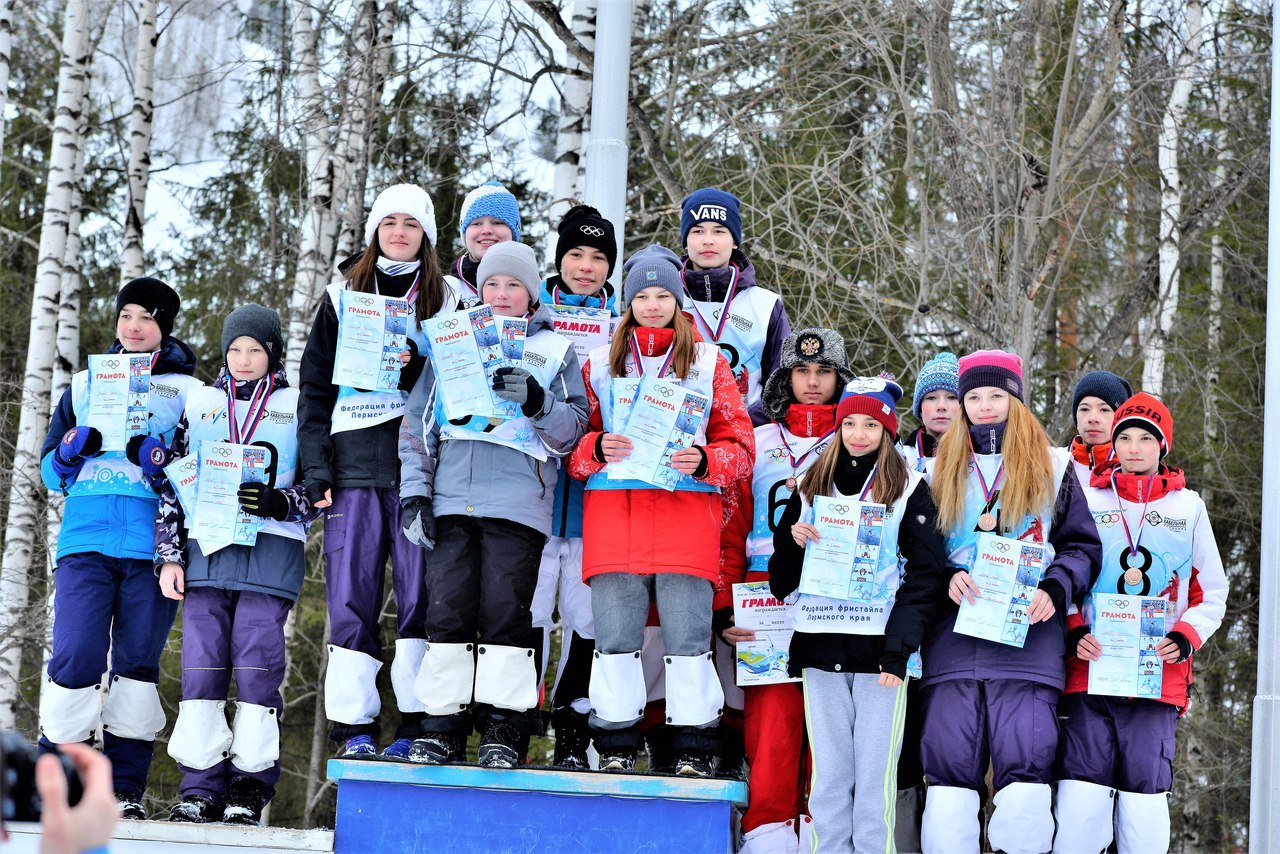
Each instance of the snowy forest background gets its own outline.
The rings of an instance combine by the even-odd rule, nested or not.
[[[1109,367],[1165,398],[1178,419],[1172,459],[1207,500],[1233,587],[1226,622],[1199,656],[1193,709],[1181,722],[1174,797],[1175,849],[1225,851],[1247,840],[1251,704],[1255,688],[1262,399],[1270,3],[1061,0],[635,0],[626,247],[678,242],[678,202],[689,189],[714,183],[742,197],[747,245],[763,283],[784,293],[793,325],[828,324],[846,335],[858,371],[894,370],[909,388],[922,361],[938,350],[1009,346],[1027,358],[1030,396],[1057,440],[1069,439],[1071,387],[1084,370]],[[222,316],[249,299],[277,308],[287,320],[293,361],[335,260],[351,252],[373,193],[394,181],[420,182],[435,199],[443,263],[458,255],[457,206],[469,188],[496,177],[520,197],[529,241],[537,247],[581,190],[595,1],[397,0],[0,0],[0,511],[6,520],[0,598],[0,725],[34,733],[46,640],[49,549],[60,507],[38,484],[35,455],[68,377],[113,339],[113,296],[122,281],[147,272],[173,283],[184,300],[176,331],[201,355],[200,377],[213,379]],[[319,523],[308,549],[308,583],[291,625],[283,778],[270,821],[296,827],[326,826],[333,813],[321,692],[326,627]],[[179,698],[180,621],[165,658],[161,689],[172,722]],[[153,812],[173,801],[178,773],[161,747],[153,773]]]

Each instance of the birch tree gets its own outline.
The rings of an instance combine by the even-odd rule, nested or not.
[[[398,4],[391,0],[380,9],[376,0],[365,0],[360,5],[346,52],[348,66],[343,76],[344,88],[340,104],[341,110],[333,151],[333,182],[334,200],[341,205],[334,213],[341,222],[337,237],[336,257],[342,259],[363,248],[364,214],[369,167],[371,129],[377,127],[382,96],[392,57],[392,39],[396,25]]]
[[[1205,367],[1205,381],[1203,419],[1204,436],[1208,443],[1216,443],[1219,437],[1219,419],[1217,402],[1221,360],[1222,314],[1226,264],[1225,240],[1222,233],[1223,217],[1216,217],[1210,240],[1210,282],[1208,312],[1208,352]],[[1229,30],[1218,35],[1215,44],[1218,60],[1218,82],[1216,102],[1216,115],[1218,126],[1214,136],[1216,148],[1213,185],[1220,188],[1227,181],[1229,164],[1233,157],[1228,129],[1231,101],[1231,88],[1222,81],[1230,64],[1231,43]],[[1231,17],[1235,3],[1227,3],[1227,18]]]
[[[289,380],[296,385],[301,355],[309,333],[312,310],[328,279],[337,228],[337,222],[332,209],[334,191],[332,170],[329,115],[319,76],[320,26],[326,18],[325,14],[313,17],[313,5],[305,0],[294,0],[290,4],[292,19],[292,46],[299,105],[304,114],[303,139],[306,166],[307,196],[299,239],[299,261],[289,301],[286,349]]]
[[[157,34],[157,0],[139,0],[137,41],[133,69],[133,103],[129,121],[128,204],[124,226],[124,245],[121,279],[126,282],[143,275],[145,267],[143,237],[146,195],[150,169],[154,107],[153,103]]]
[[[548,217],[553,224],[558,222],[581,194],[583,170],[582,156],[591,98],[591,84],[588,77],[589,71],[577,56],[570,52],[567,63],[568,68],[561,86],[560,114],[558,119],[551,204],[548,210]],[[572,7],[571,27],[573,34],[585,50],[594,52],[596,12],[599,0],[575,0]],[[548,239],[554,245],[554,231]]]
[[[1196,0],[1190,0],[1185,7],[1187,37],[1176,61],[1176,76],[1161,124],[1158,142],[1158,161],[1160,180],[1159,292],[1156,316],[1144,341],[1143,390],[1157,396],[1164,395],[1165,363],[1170,334],[1177,313],[1180,289],[1181,236],[1179,228],[1183,203],[1183,184],[1179,166],[1179,150],[1193,83],[1192,79],[1202,37],[1202,4]]]
[[[89,62],[87,0],[68,0],[64,21],[58,91],[43,213],[36,279],[32,294],[28,345],[10,487],[3,562],[0,566],[0,728],[12,727],[19,686],[23,618],[29,596],[34,539],[39,528],[39,453],[48,422],[49,400],[59,296],[62,280],[75,179],[75,164],[80,146],[79,127],[86,95],[84,86]]]
[[[13,10],[13,0],[0,0],[0,152],[4,150],[5,128],[5,115],[9,85]]]
[[[66,242],[58,308],[54,358],[50,395],[51,410],[57,406],[78,368],[80,355],[80,322],[81,292],[83,283],[80,227],[83,216],[83,192],[85,161],[85,140],[88,129],[83,117],[79,125]],[[65,498],[61,493],[50,492],[46,509],[46,570],[51,574],[63,517]],[[54,608],[54,585],[51,580],[47,583],[41,649],[41,673],[46,672],[51,651]],[[41,703],[49,680],[41,679]],[[87,92],[88,80],[86,76],[85,85]]]

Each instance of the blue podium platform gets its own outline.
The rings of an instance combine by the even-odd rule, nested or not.
[[[693,854],[726,854],[732,848],[732,807],[746,803],[747,787],[743,782],[650,775],[559,771],[548,769],[493,770],[470,766],[423,766],[377,761],[330,760],[327,771],[338,787],[334,850],[339,854],[350,852],[460,854],[475,852],[591,852],[595,854],[633,854],[637,852],[686,852]]]

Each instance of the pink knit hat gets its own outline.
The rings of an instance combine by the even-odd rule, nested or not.
[[[971,390],[983,387],[995,387],[1010,393],[1023,401],[1023,365],[1021,357],[1014,353],[1000,350],[980,350],[959,358],[959,395],[962,399]]]

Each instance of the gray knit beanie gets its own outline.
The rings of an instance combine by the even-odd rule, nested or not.
[[[284,346],[280,319],[277,312],[255,303],[248,303],[232,311],[224,321],[221,339],[221,351],[224,358],[233,341],[242,336],[251,337],[261,344],[269,356],[268,373],[278,370],[282,362]]]
[[[538,305],[541,293],[541,278],[538,273],[536,257],[533,248],[515,241],[506,241],[491,246],[480,261],[476,276],[477,285],[483,288],[484,282],[493,275],[507,275],[519,280],[530,294],[530,306]]]
[[[624,272],[623,299],[624,305],[629,305],[636,294],[649,287],[661,287],[672,293],[678,304],[683,300],[683,282],[680,272],[680,260],[672,251],[658,244],[652,244],[639,250],[630,256],[624,264]]]

